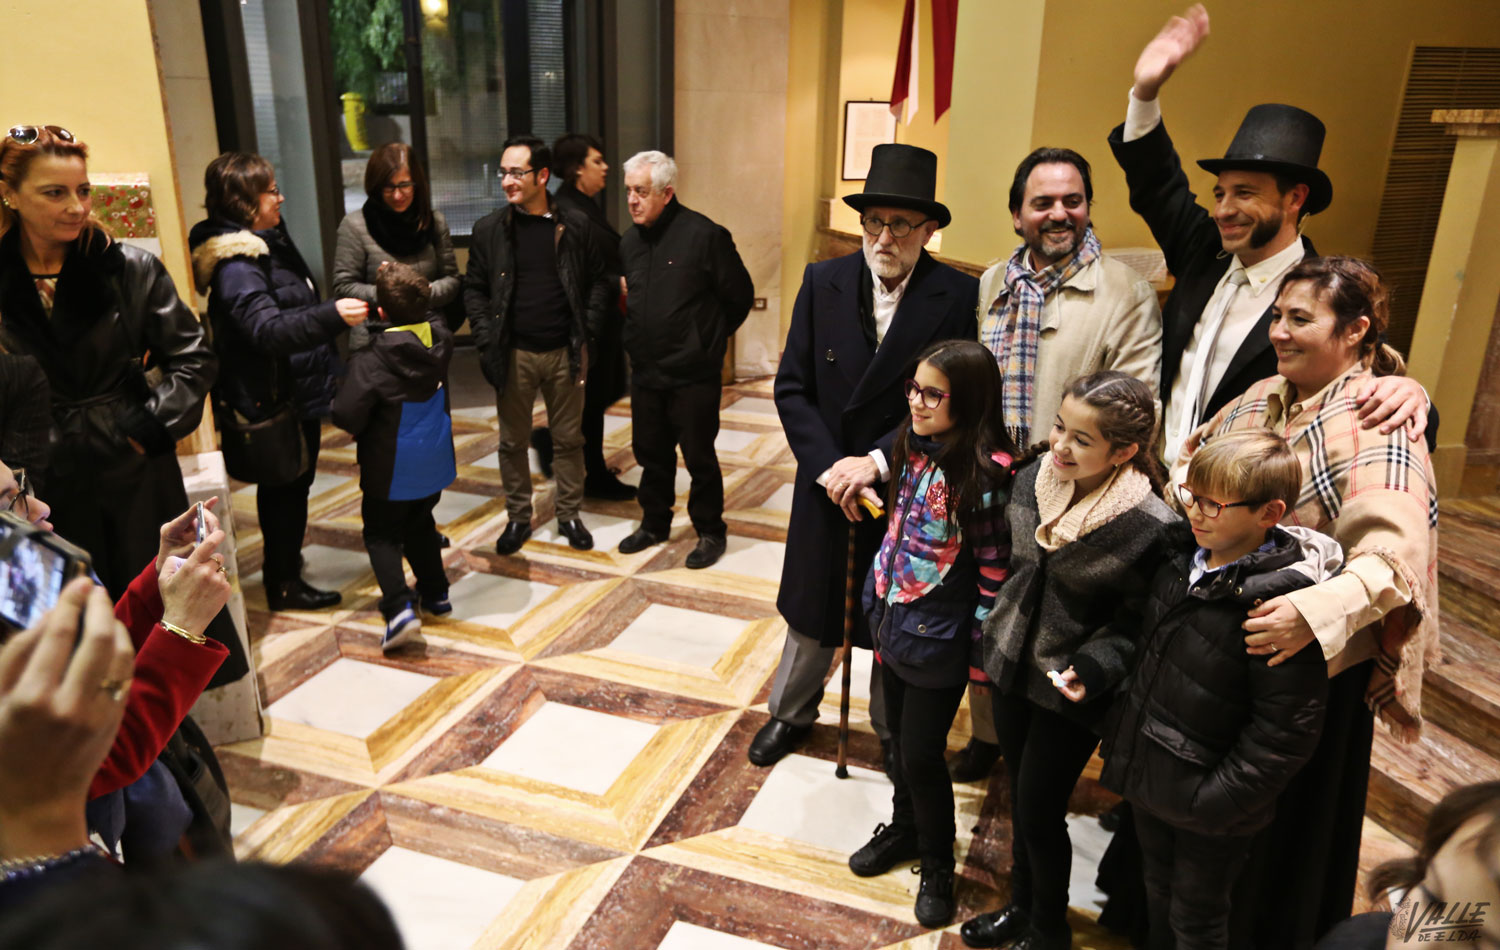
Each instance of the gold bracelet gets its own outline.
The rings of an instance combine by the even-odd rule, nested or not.
[[[158,623],[162,628],[183,638],[196,645],[204,645],[207,640],[206,636],[202,634],[196,634],[167,621],[162,620]]]

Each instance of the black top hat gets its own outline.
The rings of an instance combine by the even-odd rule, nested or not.
[[[946,227],[951,222],[951,214],[946,206],[934,200],[937,156],[929,150],[905,144],[881,144],[873,149],[870,168],[862,194],[844,196],[843,200],[861,214],[868,206],[884,206],[906,208],[920,211],[937,220],[940,227]]]
[[[1296,107],[1280,104],[1260,104],[1251,108],[1247,113],[1223,158],[1199,160],[1199,166],[1212,173],[1236,169],[1280,173],[1309,186],[1309,194],[1302,210],[1307,214],[1316,214],[1327,208],[1332,198],[1332,182],[1317,166],[1325,136],[1325,126],[1315,115]]]

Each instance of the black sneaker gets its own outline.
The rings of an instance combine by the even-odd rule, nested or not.
[[[924,865],[912,868],[912,872],[921,874],[918,894],[914,906],[914,914],[918,922],[926,928],[935,929],[945,927],[951,922],[956,910],[954,894],[955,874],[952,866]]]
[[[900,863],[919,858],[917,837],[914,829],[898,827],[882,823],[877,825],[872,839],[852,855],[848,862],[851,871],[861,877],[876,876],[887,872]]]

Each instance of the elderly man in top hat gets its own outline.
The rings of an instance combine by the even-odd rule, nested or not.
[[[923,249],[935,231],[950,223],[950,210],[934,199],[937,158],[932,152],[904,144],[877,145],[863,192],[843,199],[861,215],[862,251],[806,267],[774,388],[776,405],[798,467],[777,608],[790,626],[768,704],[773,719],[757,733],[748,752],[751,762],[767,767],[783,757],[807,734],[816,716],[828,670],[843,636],[849,546],[852,536],[856,587],[871,566],[886,520],[867,516],[856,503],[861,489],[879,486],[889,475],[889,453],[895,428],[908,412],[902,388],[915,355],[932,341],[976,337],[977,280],[935,260]],[[883,744],[888,739],[878,673],[871,678],[871,718]],[[856,611],[854,640],[863,647],[871,644],[861,611]],[[891,863],[906,856],[892,852]]]
[[[1205,39],[1209,31],[1208,13],[1200,3],[1172,20],[1146,45],[1136,64],[1126,121],[1111,132],[1108,141],[1127,178],[1131,206],[1149,225],[1176,283],[1163,309],[1161,395],[1165,405],[1164,457],[1171,464],[1191,432],[1252,383],[1275,374],[1277,361],[1268,336],[1272,306],[1281,277],[1303,258],[1317,255],[1310,241],[1300,235],[1302,220],[1329,207],[1333,190],[1328,176],[1317,167],[1324,138],[1324,124],[1310,113],[1290,105],[1264,104],[1251,107],[1223,158],[1200,160],[1199,166],[1217,176],[1212,213],[1198,205],[1163,122],[1157,96],[1165,80]],[[1366,429],[1379,424],[1384,433],[1404,424],[1415,441],[1425,430],[1430,407],[1424,389],[1411,378],[1392,377],[1377,381],[1360,395]]]

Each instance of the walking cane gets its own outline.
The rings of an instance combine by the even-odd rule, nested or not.
[[[842,663],[840,713],[835,774],[839,779],[848,778],[847,759],[848,725],[852,667],[852,640],[855,612],[858,607],[858,579],[855,574],[855,528],[852,522],[850,526],[846,566],[846,585],[843,624],[843,645],[844,651]],[[884,512],[881,507],[861,494],[859,501],[872,518],[877,518]]]
[[[846,568],[846,585],[843,624],[843,653],[841,677],[841,694],[835,777],[843,779],[848,777],[847,758],[851,680],[852,640],[856,594],[855,589],[855,536],[854,523],[850,523]]]

